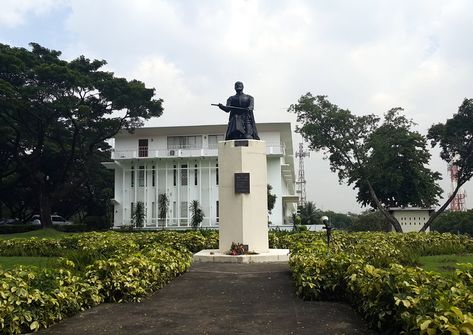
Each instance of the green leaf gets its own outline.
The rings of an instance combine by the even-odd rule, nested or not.
[[[40,327],[40,323],[39,325],[38,321],[33,321],[30,325],[30,330],[35,331],[37,331]]]

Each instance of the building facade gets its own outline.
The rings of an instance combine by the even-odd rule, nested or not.
[[[428,220],[433,210],[429,208],[411,207],[394,207],[388,209],[392,214],[399,222],[402,228],[403,232],[419,232],[420,230]],[[426,229],[430,232],[430,227]]]
[[[123,131],[115,136],[112,157],[113,162],[102,163],[108,168],[115,170],[114,215],[114,228],[134,224],[133,215],[139,202],[144,208],[144,228],[157,229],[167,228],[174,229],[186,229],[190,227],[191,217],[190,205],[193,200],[197,200],[205,215],[201,227],[217,228],[219,223],[218,170],[218,142],[224,140],[226,125],[203,125],[197,126],[138,128],[133,134]],[[275,206],[268,218],[273,227],[291,224],[290,217],[295,210],[297,199],[295,192],[295,180],[292,135],[290,123],[262,123],[257,125],[260,139],[266,142],[268,183],[272,186],[272,193],[277,196]]]

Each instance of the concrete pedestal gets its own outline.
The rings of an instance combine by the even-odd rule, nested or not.
[[[270,263],[283,262],[287,263],[289,259],[289,249],[269,249],[269,251],[264,253],[260,253],[252,255],[240,255],[234,256],[222,253],[218,250],[203,250],[193,255],[193,262],[218,263]]]
[[[253,140],[237,141],[231,140],[219,142],[218,150],[219,172],[219,209],[220,213],[219,232],[219,252],[224,253],[230,250],[232,242],[248,245],[248,251],[259,253],[267,253],[269,250],[267,212],[267,175],[266,146],[264,141]],[[235,186],[235,173],[249,173],[249,193],[236,193]]]

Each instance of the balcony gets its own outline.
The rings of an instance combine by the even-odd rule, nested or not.
[[[146,153],[142,148],[138,150],[124,150],[116,149],[112,151],[111,158],[115,160],[140,159],[169,158],[174,158],[178,157],[181,158],[204,157],[218,157],[218,151],[217,147],[187,148],[178,147],[180,148],[148,149]],[[285,153],[285,147],[280,143],[267,143],[266,148],[266,152],[268,156],[283,156]]]

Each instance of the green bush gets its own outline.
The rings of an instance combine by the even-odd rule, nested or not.
[[[290,264],[298,294],[305,299],[333,299],[349,301],[366,319],[375,328],[391,334],[408,333],[434,334],[438,333],[469,334],[473,333],[473,265],[465,265],[461,270],[457,270],[453,278],[448,278],[411,266],[414,259],[413,255],[422,255],[469,252],[473,252],[473,240],[465,236],[433,233],[426,234],[416,233],[405,234],[363,233],[350,234],[336,231],[330,254],[327,256],[327,247],[323,240],[323,234],[300,234],[288,235],[281,237],[290,243],[291,251]]]
[[[65,251],[65,247],[61,241],[62,240],[54,239],[39,238],[34,237],[30,238],[22,238],[14,239],[0,240],[0,256],[32,256],[53,257],[62,256]]]
[[[97,233],[97,231],[67,236],[57,240],[32,238],[24,239],[0,240],[0,255],[17,256],[63,256],[58,267],[53,269],[41,269],[17,267],[9,271],[0,271],[0,333],[13,334],[32,331],[48,326],[68,316],[105,301],[115,302],[128,301],[138,301],[147,294],[158,289],[191,266],[192,254],[189,250],[214,245],[218,238],[216,233],[208,233],[205,237],[199,232],[180,233],[174,232],[140,233],[125,234],[114,232]]]
[[[98,293],[98,288],[85,281],[80,277],[75,275],[70,271],[63,269],[53,270],[55,269],[42,270],[38,272],[19,267],[11,271],[6,272],[0,271],[0,280],[3,284],[0,288],[1,304],[0,312],[1,332],[8,334],[15,334],[26,331],[37,330],[41,327],[45,327],[62,319],[66,316],[71,315],[87,308],[101,303],[103,299]]]

